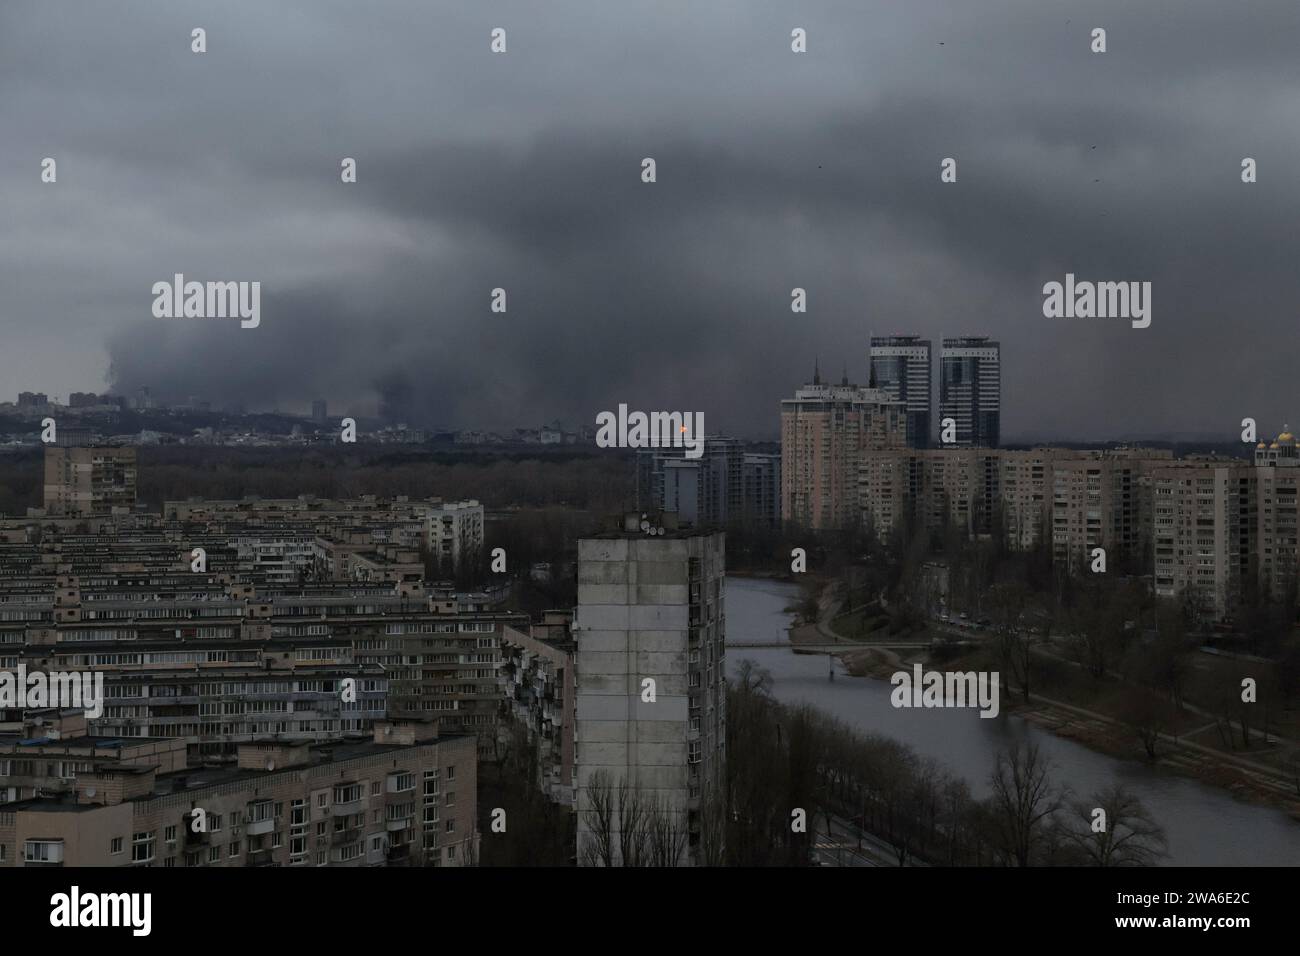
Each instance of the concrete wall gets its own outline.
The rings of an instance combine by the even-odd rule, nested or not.
[[[589,788],[594,780],[604,780],[616,790],[623,782],[674,815],[676,824],[687,829],[689,810],[698,805],[698,767],[693,772],[688,757],[691,740],[700,736],[690,730],[692,602],[710,590],[707,574],[721,575],[722,534],[673,537],[629,537],[581,540],[579,546],[576,675],[575,749],[579,863],[583,862],[584,849],[600,826]],[[643,699],[645,679],[654,680],[654,701]],[[696,598],[692,596],[691,559],[696,559]],[[616,813],[612,829],[617,844],[619,825]]]

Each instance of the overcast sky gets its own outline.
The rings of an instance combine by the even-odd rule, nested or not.
[[[470,427],[589,423],[605,408],[703,411],[708,432],[775,436],[781,399],[809,377],[815,355],[827,375],[865,382],[869,334],[993,335],[1003,342],[1003,439],[1236,431],[1248,414],[1267,432],[1300,419],[1296,385],[1300,363],[1300,4],[1278,2],[994,0],[583,0],[177,2],[4,0],[0,17],[0,393],[151,388],[155,395],[305,412],[314,397],[327,397],[333,413],[374,411],[381,390],[407,390],[419,424]],[[1041,286],[1070,272],[1082,279],[1151,281],[1152,326],[1138,330],[1122,319],[1045,319]],[[261,322],[153,318],[151,285],[178,272],[197,280],[261,280]],[[793,286],[808,289],[808,314],[789,311]],[[508,313],[489,312],[490,289],[507,289]],[[358,160],[358,183],[340,183],[342,157]],[[940,183],[942,158],[958,159],[958,183]],[[489,52],[491,28],[506,28],[508,53]],[[40,161],[57,159],[58,184],[41,184]],[[640,182],[642,157],[657,159],[658,183]],[[1259,183],[1241,183],[1240,161],[1257,159]],[[808,53],[790,52],[792,28],[807,29]],[[1106,28],[1108,53],[1092,54],[1090,30]],[[208,53],[190,52],[193,27],[206,28]]]

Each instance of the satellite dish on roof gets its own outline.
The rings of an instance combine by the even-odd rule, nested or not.
[[[90,787],[85,790],[85,794],[88,798],[92,798],[96,796],[97,791],[95,787]]]
[[[33,719],[33,725],[37,727],[43,726],[45,721],[43,717],[38,716]]]
[[[265,769],[269,772],[274,770],[276,766],[274,759],[268,759],[266,762]]]

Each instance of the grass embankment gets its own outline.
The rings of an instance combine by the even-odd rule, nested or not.
[[[1295,747],[1287,738],[1253,738],[1249,748],[1242,748],[1240,731],[1190,699],[1182,710],[1166,703],[1165,698],[1114,677],[1099,680],[1073,662],[1043,653],[1035,656],[1028,703],[1020,689],[1002,672],[1002,707],[1060,736],[1116,758],[1138,760],[1228,790],[1242,800],[1281,809],[1300,821],[1300,782],[1294,762]],[[1132,719],[1137,695],[1150,695],[1155,705],[1165,707],[1153,758],[1148,754],[1139,726],[1151,731],[1151,722]],[[944,669],[1002,671],[995,650],[983,647],[943,661]]]

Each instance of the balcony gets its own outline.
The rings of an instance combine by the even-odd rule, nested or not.
[[[367,798],[358,796],[356,800],[348,800],[343,803],[336,803],[330,807],[330,815],[336,817],[351,817],[358,813],[365,813],[365,806],[367,806]]]
[[[364,853],[360,852],[360,848],[350,851],[345,847],[336,847],[330,851],[330,863],[336,865],[346,864],[350,863],[357,864],[361,863],[364,857]]]
[[[400,775],[390,774],[386,781],[386,793],[391,794],[397,794],[412,793],[415,788],[414,773],[407,773]]]
[[[388,819],[386,822],[386,831],[390,833],[401,831],[410,828],[414,823],[414,813],[402,816]]]
[[[248,823],[244,823],[244,832],[251,836],[260,836],[264,834],[268,834],[276,828],[276,818],[272,817],[265,817],[262,819],[248,819]]]
[[[246,858],[246,865],[252,867],[270,866],[274,865],[273,856],[273,851],[269,848],[248,851]]]
[[[331,831],[331,844],[335,847],[343,846],[358,841],[362,835],[362,827],[356,824]]]
[[[30,867],[62,867],[64,860],[64,846],[62,840],[48,842],[28,841],[25,846],[24,853],[24,865]]]

